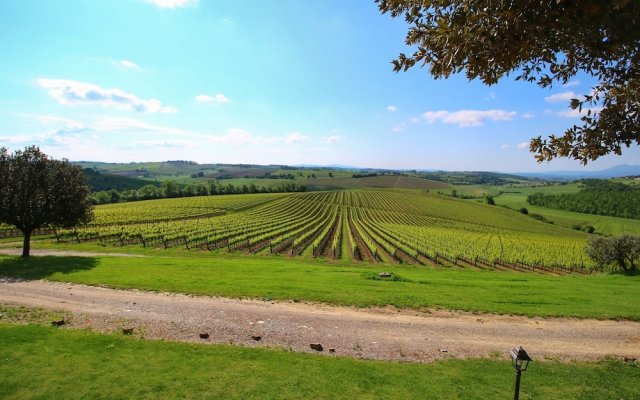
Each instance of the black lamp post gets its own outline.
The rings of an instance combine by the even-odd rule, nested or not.
[[[514,396],[514,400],[519,400],[519,391],[521,375],[521,372],[526,370],[530,361],[532,360],[525,350],[520,345],[518,348],[514,348],[511,352],[511,356],[513,365],[516,370],[516,378]]]

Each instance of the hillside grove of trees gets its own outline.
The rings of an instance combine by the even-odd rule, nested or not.
[[[262,193],[306,192],[306,186],[293,183],[288,183],[277,186],[266,187],[253,184],[245,184],[241,186],[235,186],[231,184],[219,184],[215,181],[211,181],[207,183],[201,183],[185,185],[180,185],[173,181],[165,181],[160,187],[150,184],[145,185],[138,189],[131,189],[120,191],[116,190],[102,191],[96,192],[91,195],[91,202],[96,205],[123,202],[168,198],[216,195],[239,194]]]
[[[603,215],[627,218],[640,219],[640,188],[634,187],[620,183],[603,180],[588,179],[582,181],[584,187],[577,193],[573,193],[553,195],[538,193],[528,196],[527,200],[528,204],[568,211],[591,214]]]

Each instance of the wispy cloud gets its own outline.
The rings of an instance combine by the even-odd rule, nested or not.
[[[503,144],[500,146],[500,150],[501,149],[505,150],[510,148],[511,146],[508,144]]]
[[[191,141],[167,140],[150,140],[146,141],[137,141],[133,144],[137,146],[156,147],[166,147],[170,148],[183,147],[194,147],[195,143]]]
[[[343,139],[342,136],[336,135],[330,135],[332,136],[327,136],[322,138],[323,141],[328,144],[332,144],[340,141]]]
[[[84,123],[80,121],[69,118],[52,115],[25,114],[24,114],[15,114],[19,116],[37,119],[41,124],[46,125],[62,125],[68,128],[84,128]]]
[[[571,80],[562,86],[565,88],[574,87],[580,85],[580,81],[578,80]]]
[[[545,97],[545,101],[551,103],[566,102],[574,98],[577,98],[577,95],[572,91],[564,91],[566,92],[562,92],[558,93]]]
[[[400,124],[396,126],[391,129],[391,132],[397,133],[401,132],[405,130],[406,124],[404,123],[400,123]]]
[[[127,69],[138,70],[142,70],[142,68],[137,64],[129,60],[123,60],[125,59],[117,61],[117,63],[118,65]]]
[[[305,141],[309,139],[309,136],[303,135],[299,132],[293,132],[286,137],[284,141],[289,144],[293,144]]]
[[[198,95],[195,97],[196,101],[204,103],[219,104],[224,104],[229,102],[229,100],[224,94],[220,93],[217,94],[213,96],[211,96],[203,94]]]
[[[146,0],[146,2],[153,4],[161,8],[166,8],[171,9],[184,7],[191,6],[197,6],[199,1],[200,0]]]
[[[568,118],[576,118],[589,115],[593,116],[602,110],[602,107],[595,107],[591,108],[582,108],[582,110],[575,109],[571,109],[557,112],[556,115],[561,117]]]
[[[112,89],[106,89],[94,84],[69,80],[41,78],[37,80],[39,86],[47,90],[49,95],[61,104],[66,105],[97,105],[141,112],[156,113],[175,113],[178,111],[175,107],[169,106],[164,106],[159,100],[155,99],[143,100],[132,94],[116,88]]]
[[[529,147],[529,143],[527,142],[523,142],[516,145],[517,149],[528,149]]]
[[[509,111],[498,109],[493,109],[491,110],[482,110],[438,111],[429,111],[422,114],[421,116],[423,120],[429,123],[439,122],[447,124],[455,124],[462,127],[482,126],[487,120],[498,121],[508,121],[513,119],[518,114],[514,111]]]
[[[90,127],[90,129],[100,132],[130,132],[134,133],[137,132],[154,133],[172,135],[185,135],[188,133],[181,129],[165,127],[146,123],[145,122],[130,118],[104,118],[93,123]]]
[[[495,92],[492,91],[488,93],[489,94],[482,99],[485,101],[495,100],[497,97],[495,93]]]
[[[527,112],[521,116],[523,117],[521,118],[528,119],[533,119],[535,116],[535,114],[531,112]]]
[[[399,109],[394,105],[390,105],[386,107],[387,111],[391,112],[395,112]]]

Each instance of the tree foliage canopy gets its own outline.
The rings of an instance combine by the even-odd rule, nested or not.
[[[586,252],[594,261],[603,266],[615,266],[625,271],[635,271],[640,260],[640,237],[626,234],[618,237],[598,237],[592,238],[587,242]]]
[[[622,148],[640,144],[640,0],[545,0],[525,1],[503,0],[482,1],[472,0],[376,0],[382,13],[390,13],[392,17],[404,16],[410,26],[406,38],[406,45],[418,47],[412,55],[401,54],[393,63],[395,71],[407,70],[415,65],[428,66],[431,75],[437,78],[446,78],[455,73],[464,72],[470,80],[478,78],[487,85],[496,84],[501,77],[514,73],[515,79],[536,83],[542,87],[551,87],[554,83],[565,84],[580,71],[598,80],[591,92],[571,101],[571,108],[581,113],[582,124],[568,128],[563,135],[533,138],[529,147],[539,162],[557,157],[570,157],[585,164],[609,153],[621,154]]]
[[[6,148],[0,148],[0,222],[16,226],[24,235],[23,257],[29,255],[31,233],[36,229],[47,226],[68,227],[91,220],[92,210],[89,196],[90,192],[81,168],[72,165],[66,160],[61,161],[50,159],[36,147],[32,146],[20,151],[9,154]]]

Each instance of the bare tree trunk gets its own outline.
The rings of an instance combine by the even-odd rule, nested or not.
[[[30,253],[30,240],[32,231],[30,230],[25,230],[23,233],[24,236],[23,247],[22,257],[26,258],[29,257]]]

